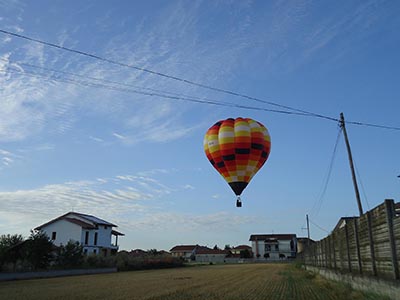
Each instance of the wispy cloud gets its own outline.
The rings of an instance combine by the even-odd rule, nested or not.
[[[171,211],[167,204],[160,206],[160,203],[152,200],[165,197],[175,190],[158,181],[153,178],[134,175],[121,175],[109,178],[99,178],[92,180],[75,181],[58,184],[50,184],[37,188],[4,192],[0,192],[0,232],[17,232],[27,235],[30,229],[71,210],[95,215],[118,224],[123,232],[134,234],[138,229],[142,232],[168,231],[189,233],[199,231],[203,232],[209,230],[216,232],[230,231],[245,224],[254,223],[255,218],[253,217],[223,212],[196,214]],[[193,189],[189,184],[180,189]]]
[[[195,188],[195,187],[189,184],[186,184],[184,187],[184,189],[189,190],[194,190]]]
[[[0,221],[0,228],[2,232],[11,228],[18,227],[22,218],[24,224],[21,228],[30,228],[45,220],[72,210],[106,217],[112,220],[128,212],[132,214],[141,213],[149,209],[148,205],[144,205],[142,202],[158,196],[161,194],[159,185],[148,178],[139,178],[135,181],[123,186],[119,185],[111,185],[110,179],[98,178],[95,180],[91,180],[68,182],[57,184],[51,184],[37,188],[4,192],[0,192],[0,214],[11,216],[18,216],[18,218],[9,217]],[[146,182],[146,188],[141,187],[141,182]]]
[[[100,143],[103,142],[104,142],[104,140],[98,137],[90,136],[89,135],[89,139]]]
[[[0,149],[0,167],[1,165],[7,167],[8,167],[12,164],[17,160],[21,160],[23,158],[21,155],[14,153],[11,152],[4,149]]]
[[[185,113],[194,109],[192,105],[172,100],[162,100],[155,97],[102,90],[100,99],[98,89],[90,87],[56,82],[51,78],[30,77],[29,72],[35,71],[15,61],[27,62],[43,67],[60,69],[102,79],[149,88],[154,88],[171,91],[177,94],[188,93],[196,93],[201,96],[207,96],[206,92],[172,80],[167,80],[153,75],[113,66],[29,42],[17,43],[10,41],[10,48],[3,44],[3,51],[18,45],[19,56],[7,51],[7,71],[0,79],[2,87],[1,98],[7,100],[8,107],[0,113],[0,140],[23,140],[35,135],[52,134],[64,134],[74,128],[83,116],[81,112],[86,111],[94,118],[98,118],[107,122],[114,128],[113,136],[122,143],[131,144],[144,141],[155,142],[166,142],[182,138],[191,134],[199,128],[197,120],[185,121]],[[132,31],[117,34],[113,33],[108,43],[98,49],[98,53],[112,59],[125,61],[130,64],[152,69],[201,82],[214,84],[222,78],[226,81],[231,75],[232,67],[244,49],[244,44],[236,42],[234,36],[225,36],[221,31],[218,37],[208,42],[201,41],[199,28],[201,3],[194,5],[187,5],[183,3],[172,3],[163,7],[151,20],[145,17],[139,22],[133,24],[131,19],[122,20],[120,25],[133,27]],[[62,28],[57,36],[60,44],[68,43],[68,46],[76,44],[75,37],[79,35],[81,29],[77,26],[68,29]],[[91,136],[92,140],[100,142],[97,133],[88,131],[86,136]],[[250,21],[246,20],[238,27],[245,28]],[[21,32],[23,28],[16,26],[12,31]],[[113,16],[109,15],[103,22],[111,20]],[[18,68],[20,72],[13,71],[9,68]],[[102,136],[111,133],[103,132]],[[104,30],[111,28],[107,26]]]
[[[121,223],[121,225],[132,230],[138,230],[163,231],[167,231],[172,230],[176,232],[193,232],[199,230],[204,231],[211,230],[220,232],[234,228],[246,224],[254,223],[254,217],[250,216],[237,215],[226,212],[220,212],[209,214],[189,214],[173,212],[154,212],[150,213],[145,213],[142,217],[136,218],[133,220],[126,220]]]

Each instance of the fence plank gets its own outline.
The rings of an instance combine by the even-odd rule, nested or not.
[[[375,276],[379,275],[377,273],[375,254],[374,245],[374,241],[372,231],[372,222],[371,211],[369,211],[368,210],[367,215],[368,232],[370,249],[372,268],[373,274]]]
[[[345,233],[346,245],[347,254],[348,268],[350,273],[352,272],[351,257],[350,252],[349,237],[347,221],[346,219],[345,229]]]
[[[355,242],[356,244],[357,256],[359,271],[360,274],[362,274],[362,263],[360,249],[359,238],[358,234],[358,230],[357,219],[353,219],[354,229]]]
[[[394,200],[388,199],[385,202],[359,217],[342,217],[333,231],[328,236],[312,245],[305,254],[305,263],[309,265],[313,265],[319,268],[333,269],[338,272],[348,272],[363,275],[372,275],[378,277],[379,279],[400,280],[400,203],[395,203]]]
[[[332,232],[332,243],[333,255],[334,269],[337,270],[336,256],[335,243],[335,234],[336,233]]]
[[[386,213],[388,229],[389,238],[391,249],[391,254],[393,270],[394,279],[400,279],[399,269],[396,251],[396,242],[394,234],[393,221],[394,216],[395,218],[395,214],[394,201],[390,199],[386,199],[385,202]]]

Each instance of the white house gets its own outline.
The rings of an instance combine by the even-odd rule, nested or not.
[[[277,260],[291,258],[296,258],[297,240],[295,234],[255,234],[250,236],[250,240],[252,243],[252,250],[254,255],[256,259],[263,260]]]
[[[47,234],[56,246],[64,245],[68,243],[69,240],[78,241],[83,247],[84,254],[101,254],[105,256],[116,253],[118,250],[118,236],[122,236],[125,235],[113,229],[113,228],[118,226],[94,216],[75,212],[69,212],[35,228],[35,230],[41,230]],[[112,240],[113,235],[115,239],[113,244]]]
[[[225,250],[215,249],[201,248],[196,250],[195,256],[195,260],[196,262],[215,263],[221,263],[225,262],[225,258],[227,257],[228,253],[229,252]]]

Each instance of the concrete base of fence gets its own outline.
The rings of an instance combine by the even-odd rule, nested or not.
[[[57,270],[38,272],[33,272],[11,273],[0,273],[0,281],[18,280],[27,279],[44,278],[61,277],[65,276],[84,275],[93,274],[112,273],[117,272],[117,268],[101,268],[99,269],[86,269],[64,270]]]
[[[322,268],[318,268],[311,266],[305,266],[306,270],[308,270],[318,274],[328,279],[341,282],[346,284],[350,284],[352,288],[359,290],[372,292],[386,296],[387,296],[394,300],[400,300],[400,286],[399,282],[386,281],[384,280],[371,277],[364,277],[355,275],[345,274],[338,273],[331,270],[326,269]]]

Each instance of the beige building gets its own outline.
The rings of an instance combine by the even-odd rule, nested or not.
[[[295,234],[255,234],[251,235],[249,240],[252,242],[252,249],[255,259],[260,260],[279,260],[291,258],[295,258],[297,250],[297,239]]]

